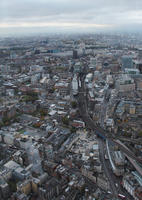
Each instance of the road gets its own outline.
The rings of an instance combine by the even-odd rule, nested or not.
[[[100,125],[103,129],[104,127],[104,122],[106,114],[108,103],[108,101],[106,99],[105,97],[101,105],[100,119]],[[104,96],[106,97],[106,91]]]
[[[110,184],[110,189],[113,195],[113,198],[116,199],[117,199],[118,194],[117,189],[116,189],[114,180],[113,180],[110,172],[110,168],[107,167],[105,158],[104,143],[103,141],[99,139],[99,144],[100,156],[100,160],[102,164],[106,177],[107,177]]]

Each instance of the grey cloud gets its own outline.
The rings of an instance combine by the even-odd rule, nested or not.
[[[18,23],[43,23],[47,22],[47,23],[51,22],[65,23],[63,22],[70,23],[104,24],[119,26],[126,24],[134,24],[141,23],[142,15],[142,1],[140,0],[99,0],[21,0],[0,0],[0,24],[3,23],[11,24]]]

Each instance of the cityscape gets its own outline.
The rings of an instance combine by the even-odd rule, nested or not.
[[[17,0],[10,5],[8,0],[3,1],[0,6],[2,11],[0,15],[0,120],[0,200],[119,200],[123,199],[130,200],[142,200],[142,34],[140,29],[136,28],[140,24],[140,13],[142,4],[137,0],[137,4],[130,3],[127,9],[128,2],[120,3],[115,10],[111,1],[109,0],[109,6],[95,3],[90,0],[78,1],[67,4],[64,0],[54,0],[53,6],[43,0],[29,4],[25,0],[19,5]],[[106,11],[113,11],[109,16]],[[125,16],[130,14],[131,18]],[[92,6],[96,6],[93,11]]]

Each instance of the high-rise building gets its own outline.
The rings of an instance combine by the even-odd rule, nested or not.
[[[123,56],[122,59],[122,70],[124,71],[125,68],[133,68],[133,62],[131,57],[129,56]]]
[[[140,73],[142,73],[142,49],[139,49],[138,52],[138,58],[135,62],[135,65],[138,70],[139,68]]]
[[[138,51],[138,60],[142,60],[142,49],[141,47]]]
[[[73,59],[77,59],[78,58],[78,54],[77,50],[73,50]]]

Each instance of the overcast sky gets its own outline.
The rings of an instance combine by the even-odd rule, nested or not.
[[[127,27],[130,29],[139,29],[142,25],[142,0],[0,0],[0,31],[4,33],[7,32],[13,32],[13,34],[15,30],[31,30],[38,31],[43,29],[56,30],[61,30],[84,31],[107,30],[113,30],[122,29]],[[36,28],[39,27],[40,29]]]

